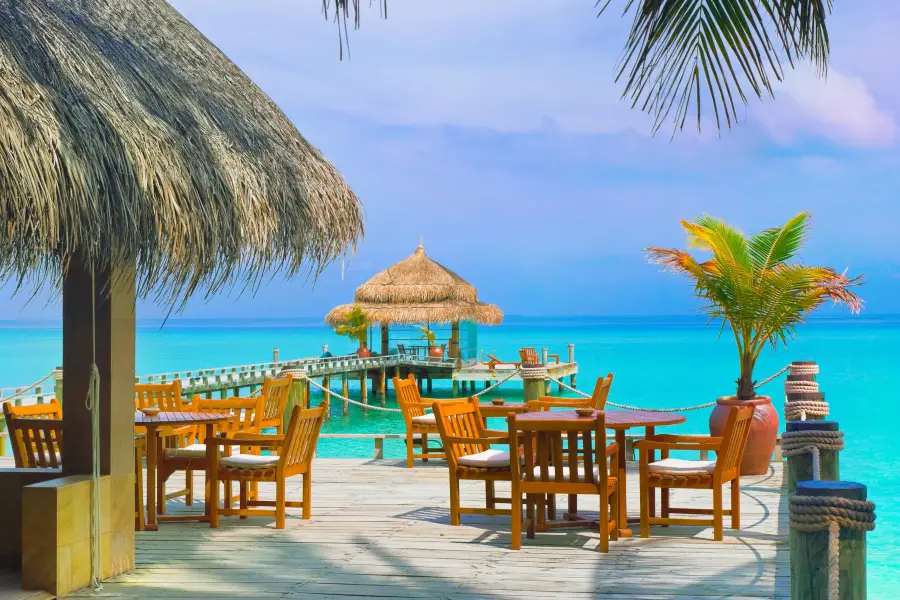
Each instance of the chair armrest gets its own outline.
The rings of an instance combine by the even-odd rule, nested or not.
[[[717,442],[710,443],[686,442],[675,443],[652,440],[641,440],[634,443],[634,448],[639,451],[648,450],[665,450],[672,451],[695,450],[718,450],[721,444]]]
[[[615,441],[606,446],[605,456],[608,458],[617,453],[619,450],[618,444]]]
[[[227,436],[231,439],[240,440],[269,440],[284,441],[285,435],[255,433],[251,432],[235,432]]]
[[[284,436],[273,436],[263,436],[268,439],[255,439],[215,438],[206,440],[207,444],[214,446],[230,447],[231,446],[266,447],[281,447],[284,442]]]
[[[447,436],[441,440],[446,444],[508,444],[511,442],[507,434],[503,436],[468,437]]]
[[[508,437],[508,431],[498,430],[489,430],[485,429],[483,432],[486,437]]]
[[[660,441],[670,443],[680,443],[684,442],[691,443],[698,443],[721,444],[723,438],[719,437],[696,435],[661,434],[660,434],[651,436],[647,439],[654,441]]]
[[[550,359],[555,359],[556,363],[559,364],[560,362],[559,354],[548,354],[548,363]]]

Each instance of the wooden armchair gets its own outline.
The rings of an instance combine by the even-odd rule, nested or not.
[[[520,359],[523,364],[543,364],[542,358],[533,347],[524,347],[519,350]],[[548,354],[548,363],[553,360],[558,364],[560,361],[558,354]]]
[[[754,407],[736,407],[731,408],[723,437],[715,437],[684,435],[658,435],[646,440],[636,442],[635,446],[640,452],[641,537],[649,537],[651,525],[692,525],[713,526],[715,541],[723,540],[723,516],[731,516],[731,529],[740,529],[740,486],[739,477],[742,456],[749,432]],[[681,508],[671,507],[669,503],[669,490],[674,488],[689,489],[710,489],[713,499],[713,509]],[[670,452],[684,450],[715,450],[717,457],[714,461],[676,459],[669,457]],[[650,494],[655,493],[656,488],[662,489],[661,518],[650,514]],[[723,510],[723,485],[731,481],[731,510]],[[672,514],[699,514],[712,515],[711,519],[670,518]],[[658,449],[661,453],[661,460],[649,463],[649,455]]]
[[[49,403],[21,406],[17,406],[10,402],[3,402],[4,417],[6,421],[10,443],[13,449],[14,459],[16,468],[26,468],[22,460],[26,453],[25,449],[18,450],[15,432],[15,419],[41,419],[62,420],[62,409],[58,400],[54,397]]]
[[[526,495],[526,525],[528,538],[533,538],[536,532],[558,527],[589,526],[590,522],[578,516],[574,504],[574,497],[580,494],[599,495],[599,510],[600,552],[608,552],[609,540],[618,540],[618,479],[608,474],[616,470],[618,447],[616,443],[605,445],[605,416],[601,411],[592,419],[552,420],[517,420],[515,413],[507,416],[510,447],[525,446],[524,466],[511,460],[512,480],[512,548],[518,550],[521,546],[522,511],[519,504],[522,493]],[[557,494],[569,494],[571,507],[566,522],[548,522],[545,511],[548,495],[551,499]],[[578,453],[579,442],[584,451]]]
[[[496,509],[496,503],[512,503],[511,498],[496,498],[494,486],[494,481],[511,481],[510,452],[491,448],[491,444],[509,444],[509,438],[506,432],[489,431],[485,429],[476,398],[471,398],[468,402],[451,404],[435,402],[433,408],[449,468],[450,482],[451,525],[460,525],[460,514],[475,514],[494,515],[511,514],[511,509]],[[485,481],[486,503],[485,508],[464,508],[460,506],[459,480]],[[518,509],[521,513],[521,502]]]
[[[186,493],[185,504],[191,507],[193,500],[193,471],[207,469],[205,426],[190,427],[190,432],[185,436],[187,442],[176,447],[160,448],[157,460],[157,509],[159,514],[165,514],[165,503],[167,499],[180,496],[181,492],[165,495],[165,483],[177,471],[186,471]],[[192,412],[224,414],[231,415],[233,419],[216,424],[215,429],[217,435],[232,436],[239,432],[260,433],[265,399],[261,396],[253,398],[207,399],[196,396],[192,402]],[[226,486],[229,492],[225,497],[230,497],[230,486]]]
[[[614,376],[611,372],[605,377],[598,377],[596,384],[591,397],[591,405],[597,410],[604,410],[607,402]]]
[[[284,424],[285,410],[289,397],[293,380],[293,375],[286,375],[278,379],[265,377],[261,397],[266,401],[260,430],[271,428],[275,428],[277,434],[281,435],[284,431]]]
[[[211,490],[210,524],[212,528],[218,527],[219,515],[260,516],[275,516],[277,529],[284,529],[286,507],[302,507],[302,519],[309,519],[311,515],[311,491],[312,461],[327,406],[323,405],[313,409],[305,409],[295,406],[285,435],[238,433],[232,438],[217,438],[206,442],[219,447],[278,450],[278,454],[240,453],[228,456],[220,456],[220,452],[215,452],[207,471],[207,480],[212,481]],[[230,505],[220,509],[218,505],[218,481],[236,481],[240,481],[240,507],[234,510]],[[275,501],[251,500],[248,496],[248,483],[270,480],[276,484],[276,497]],[[287,501],[285,492],[286,478],[299,474],[303,475],[303,502]],[[259,510],[252,507],[273,507],[275,510]]]
[[[62,448],[63,423],[61,419],[49,418],[17,418],[7,419],[8,427],[16,464],[18,468],[61,468],[62,464],[61,448]]]
[[[519,368],[521,366],[521,362],[504,361],[489,353],[486,357],[490,360],[481,364],[485,364],[492,372],[497,366],[504,365],[510,365],[515,368]]]
[[[161,411],[168,412],[180,412],[184,410],[183,404],[181,384],[179,380],[175,380],[171,382],[163,384],[135,384],[135,407],[138,411],[143,408],[157,406]]]
[[[407,467],[412,469],[414,459],[419,458],[425,463],[430,458],[441,459],[445,458],[442,448],[438,448],[439,452],[429,453],[428,440],[428,434],[439,434],[435,415],[431,413],[426,413],[426,409],[431,409],[435,403],[459,404],[467,399],[435,400],[421,397],[415,377],[411,373],[405,380],[394,376],[392,380],[398,403],[402,412],[406,428]],[[416,454],[414,446],[418,440],[421,444],[421,453]]]

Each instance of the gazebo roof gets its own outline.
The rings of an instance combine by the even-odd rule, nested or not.
[[[363,232],[360,204],[337,170],[299,132],[275,104],[219,50],[164,0],[0,0],[0,277],[57,285],[71,257],[77,254],[99,269],[116,264],[137,265],[139,293],[146,296],[154,287],[160,300],[177,302],[200,288],[211,293],[230,283],[253,288],[263,275],[279,270],[288,274],[316,271],[354,245]]]
[[[372,322],[394,324],[431,323],[445,323],[461,321],[474,321],[484,324],[497,324],[502,321],[503,313],[498,307],[478,301],[476,289],[456,273],[428,257],[421,244],[412,255],[374,276],[356,290],[354,303],[336,307],[326,315],[326,322],[335,325],[344,322],[347,314],[354,306],[359,306]]]

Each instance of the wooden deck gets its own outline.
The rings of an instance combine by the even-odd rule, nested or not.
[[[149,598],[304,597],[330,599],[357,597],[453,599],[496,598],[606,598],[610,599],[789,598],[789,582],[786,510],[780,465],[774,465],[768,476],[745,478],[743,494],[744,529],[738,533],[727,530],[725,542],[712,543],[710,528],[656,528],[650,540],[636,538],[613,543],[607,556],[596,552],[597,536],[585,529],[559,530],[524,541],[522,551],[510,551],[508,518],[464,516],[462,527],[448,526],[448,487],[445,466],[440,462],[409,470],[397,462],[321,458],[315,462],[312,521],[301,521],[296,510],[290,508],[287,530],[274,530],[272,518],[226,518],[218,531],[196,523],[164,523],[158,532],[138,533],[135,571],[106,582],[102,592],[85,591],[72,597]],[[483,488],[475,482],[463,482],[463,502],[482,501]],[[699,492],[674,492],[681,503],[710,502]],[[636,475],[629,478],[630,513],[637,511]],[[289,480],[288,495],[299,497],[300,477]],[[274,488],[264,483],[262,496],[271,496]],[[170,513],[184,508],[172,500]]]

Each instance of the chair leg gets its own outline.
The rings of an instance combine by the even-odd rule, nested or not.
[[[731,482],[731,529],[740,530],[740,477],[735,477]]]
[[[276,481],[276,529],[285,529],[285,482],[284,478],[278,478]]]
[[[527,537],[532,540],[535,536],[535,511],[536,507],[535,505],[536,501],[535,494],[526,494],[526,518],[528,523],[527,532]]]
[[[546,520],[548,508],[547,505],[547,495],[543,494],[536,494],[536,530],[543,531],[546,527]]]
[[[428,442],[427,444],[428,436],[424,431],[421,435],[421,449],[423,455],[427,455],[428,451]],[[423,456],[422,461],[424,463],[428,463],[428,458]]]
[[[303,487],[302,510],[302,518],[308,521],[311,517],[311,476],[312,478],[311,470],[303,475]]]
[[[239,493],[240,495],[239,506],[241,510],[246,510],[248,507],[248,484],[246,480],[239,480]],[[230,482],[226,482],[226,498],[230,499],[225,501],[230,505],[231,490],[231,486]],[[246,519],[247,515],[240,515],[240,519]]]
[[[135,448],[135,530],[140,531],[144,530],[145,516],[144,512],[143,467],[143,453],[139,448]]]
[[[568,494],[568,520],[575,520],[578,513],[577,504],[577,494]]]
[[[413,434],[409,431],[407,434],[407,468],[413,468],[414,441]]]
[[[495,488],[494,481],[490,480],[485,480],[486,496],[486,508],[492,509],[495,508]]]
[[[165,494],[165,484],[168,474],[162,469],[158,467],[157,480],[157,493],[156,497],[157,505],[157,514],[161,515],[165,514],[166,501]]]
[[[650,515],[650,511],[649,494],[652,489],[646,481],[642,478],[640,485],[640,534],[642,538],[650,538],[650,525],[649,521]]]
[[[450,474],[450,511],[451,509],[450,522],[451,526],[456,526],[460,525],[460,517],[459,513],[460,505],[460,497],[459,482],[454,472]]]
[[[713,515],[714,537],[714,541],[721,541],[723,538],[723,497],[722,499],[723,487],[720,483],[713,486]]]
[[[599,525],[600,540],[599,547],[599,551],[606,554],[609,550],[609,497],[600,496]]]
[[[193,502],[193,471],[189,469],[185,473],[186,488],[185,505],[188,506],[192,506]]]
[[[619,502],[618,485],[616,490],[609,499],[610,509],[610,515],[614,523],[614,526],[611,531],[610,538],[613,542],[619,540],[619,533],[620,523],[618,522],[619,506]]]
[[[547,520],[553,521],[557,519],[556,510],[556,494],[547,494]]]
[[[210,528],[218,528],[219,524],[219,505],[218,501],[219,489],[218,480],[214,479],[209,486],[210,494],[210,505],[209,509],[210,519]]]
[[[670,488],[660,488],[661,500],[661,516],[664,518],[669,518],[670,514]],[[668,527],[667,524],[662,527]]]
[[[513,550],[517,550],[521,549],[522,510],[522,503],[521,494],[515,492],[514,488],[511,494],[511,546]]]

